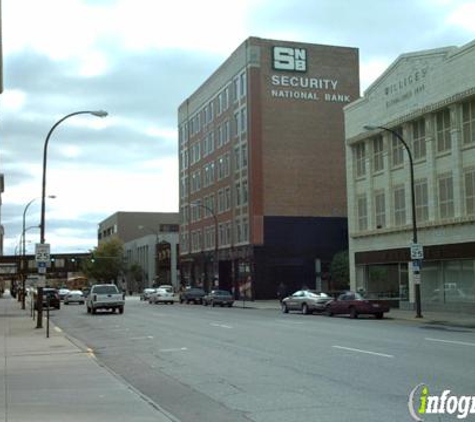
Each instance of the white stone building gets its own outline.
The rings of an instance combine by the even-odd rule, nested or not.
[[[365,130],[364,125],[380,126],[397,132],[407,143],[413,158],[415,201],[418,243],[423,245],[424,253],[421,269],[421,301],[423,310],[451,310],[475,312],[475,40],[459,48],[451,47],[403,54],[366,90],[362,98],[345,107],[347,178],[351,288],[364,290],[369,296],[392,298],[401,308],[412,309],[415,301],[414,277],[409,248],[413,238],[413,222],[409,155],[398,138],[385,129]]]

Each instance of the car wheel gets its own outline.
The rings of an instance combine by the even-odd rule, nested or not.
[[[206,300],[204,300],[202,304],[205,306],[208,306],[208,304]]]
[[[70,302],[64,301],[64,305],[68,305],[69,303]]]
[[[91,314],[96,314],[96,309],[92,307],[91,308]]]
[[[307,315],[309,314],[309,310],[308,305],[304,303],[302,306],[302,314]]]
[[[91,310],[88,306],[87,308],[87,313],[90,314],[91,312]]]
[[[284,302],[283,304],[282,302],[281,309],[283,313],[288,313],[289,311],[287,306]]]
[[[375,314],[376,319],[383,319],[384,315],[384,313],[380,312]]]
[[[213,301],[211,301],[211,306],[214,307],[215,307],[215,302]]]
[[[234,305],[231,303],[229,303],[228,306],[230,308]]]
[[[123,314],[124,312],[124,306],[121,306],[118,308],[119,314]]]
[[[330,317],[331,317],[335,314],[331,311],[329,306],[326,306],[325,309],[326,314]]]
[[[358,314],[355,307],[351,307],[349,310],[350,314],[350,318],[355,319],[358,317]]]

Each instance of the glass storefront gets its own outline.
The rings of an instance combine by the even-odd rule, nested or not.
[[[422,267],[421,280],[421,294],[422,302],[429,304],[440,304],[475,303],[475,260],[455,260],[451,261],[425,262]]]
[[[396,299],[403,300],[408,300],[408,282],[407,263],[401,264],[389,264],[361,266],[357,267],[357,290],[362,293],[365,297],[370,298]]]

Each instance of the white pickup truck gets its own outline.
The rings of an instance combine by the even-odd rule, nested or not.
[[[99,284],[91,287],[86,303],[88,313],[95,314],[98,309],[103,309],[110,310],[113,312],[117,309],[120,314],[123,314],[125,301],[123,295],[114,284]]]

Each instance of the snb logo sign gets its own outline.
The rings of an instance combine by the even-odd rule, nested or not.
[[[306,50],[302,48],[278,47],[273,47],[273,68],[276,70],[303,72],[307,72],[307,57]]]

